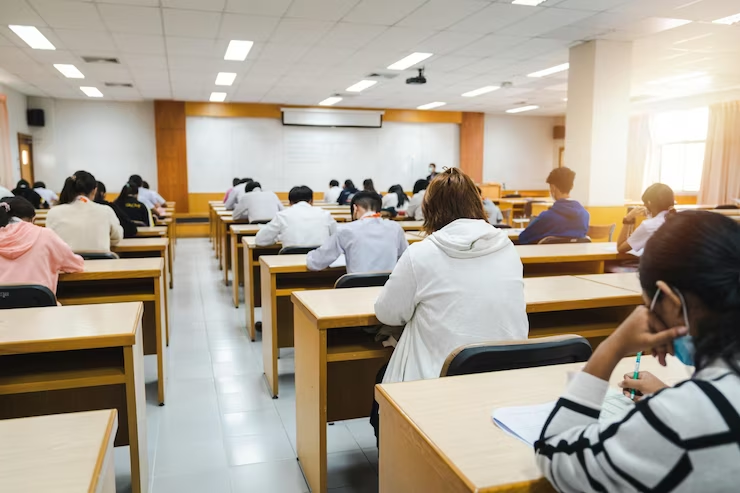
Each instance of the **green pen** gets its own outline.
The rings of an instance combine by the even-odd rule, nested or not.
[[[640,351],[639,353],[638,351],[636,358],[636,362],[633,375],[633,379],[637,380],[639,376],[640,360],[641,362],[642,351]],[[630,396],[631,400],[634,400],[635,396],[635,388],[631,389]]]

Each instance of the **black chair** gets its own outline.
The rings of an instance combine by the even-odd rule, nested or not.
[[[0,286],[0,309],[27,308],[56,306],[57,302],[54,294],[48,287],[40,285],[22,285],[8,285]]]
[[[501,197],[503,198],[522,198],[522,195],[518,193],[509,193],[511,194],[506,194]]]
[[[267,224],[272,220],[253,220],[255,221],[250,221],[249,224]]]
[[[538,244],[542,245],[545,244],[556,244],[579,243],[591,243],[591,239],[589,237],[577,238],[568,237],[552,236],[548,236],[539,241]]]
[[[740,209],[737,205],[733,204],[722,204],[724,205],[719,205],[715,208],[718,210],[735,210]]]
[[[121,259],[116,253],[112,252],[74,252],[85,260],[93,260],[114,259]]]
[[[391,273],[390,271],[386,272],[374,272],[360,273],[346,274],[340,277],[336,282],[334,286],[335,289],[347,288],[366,287],[383,286],[388,280]]]
[[[320,247],[318,246],[309,246],[305,247],[284,247],[279,251],[279,255],[291,255],[306,254]]]
[[[474,344],[463,346],[453,351],[447,358],[440,373],[440,377],[518,369],[588,361],[592,353],[592,348],[586,339],[577,335],[563,335],[550,337],[530,339],[519,341],[508,341]]]

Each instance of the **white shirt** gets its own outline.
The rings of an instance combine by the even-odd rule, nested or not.
[[[313,207],[305,201],[301,201],[277,213],[272,221],[260,229],[256,236],[255,241],[258,246],[268,246],[280,241],[284,247],[305,246],[320,246],[336,231],[337,225],[330,212],[317,207]]]
[[[375,303],[375,313],[381,323],[392,326],[406,326],[390,361],[382,383],[437,378],[448,355],[458,347],[473,343],[527,339],[529,327],[524,296],[523,267],[520,257],[506,234],[482,220],[458,219],[420,242],[411,245],[399,261]]]
[[[7,197],[13,197],[14,195],[10,190],[2,186],[0,186],[0,199]]]
[[[406,211],[409,205],[409,200],[405,201],[401,207],[398,206],[398,194],[394,193],[388,193],[383,196],[382,205],[383,209],[393,208],[397,211]]]
[[[242,183],[235,186],[232,190],[225,202],[225,206],[226,210],[233,210],[240,200],[246,191],[246,183]]]
[[[324,195],[324,202],[331,203],[337,203],[339,196],[341,193],[341,188],[338,186],[334,186],[327,190]]]
[[[41,196],[46,203],[50,205],[58,201],[59,199],[56,193],[51,190],[44,188],[35,188],[34,190]]]
[[[643,220],[641,223],[627,240],[627,242],[632,249],[631,253],[637,256],[642,256],[646,243],[655,232],[665,223],[665,219],[668,211],[663,211],[654,217]]]
[[[248,193],[244,193],[233,210],[233,218],[237,220],[242,220],[247,219],[251,222],[260,221],[271,221],[276,215],[280,211],[284,209],[282,203],[275,193],[271,192],[263,192],[260,188],[256,188]]]
[[[325,269],[343,254],[346,258],[346,268],[348,273],[384,271],[392,271],[398,259],[408,247],[404,232],[400,225],[394,221],[386,220],[379,217],[372,217],[374,213],[366,213],[361,219],[339,226],[336,233],[329,238],[320,248],[309,253],[307,260],[308,269],[316,271]]]
[[[408,204],[406,211],[407,216],[417,220],[423,220],[422,204],[424,196],[426,190],[423,190],[413,195]]]
[[[71,248],[75,252],[109,252],[111,244],[115,244],[123,238],[123,230],[113,209],[106,205],[101,205],[89,200],[85,201],[78,198],[70,204],[62,204],[52,207],[47,214],[46,227],[56,232]]]
[[[488,219],[489,223],[494,224],[500,224],[503,220],[503,216],[498,206],[497,206],[489,199],[484,199],[483,204],[484,210]]]
[[[157,192],[141,187],[138,192],[138,200],[143,204],[149,209],[153,209],[156,204],[163,204],[165,201]]]

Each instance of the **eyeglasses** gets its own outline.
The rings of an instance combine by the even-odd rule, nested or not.
[[[681,302],[681,306],[686,327],[688,328],[688,323],[687,305],[684,297],[680,291],[676,287],[669,286],[672,291],[678,296]],[[652,299],[649,309],[655,315],[660,319],[660,318],[655,312],[655,307],[662,291],[662,290],[658,288]]]

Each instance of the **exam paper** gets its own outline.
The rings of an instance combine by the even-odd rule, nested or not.
[[[346,267],[346,260],[345,255],[341,255],[332,263],[331,263],[329,267],[332,268],[342,267]]]

